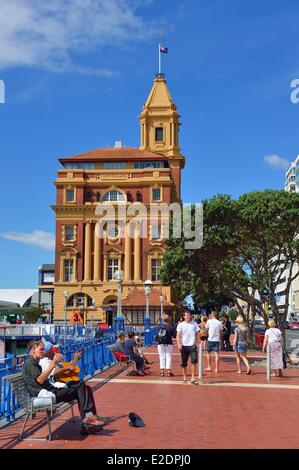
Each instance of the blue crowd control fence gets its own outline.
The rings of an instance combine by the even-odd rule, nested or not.
[[[63,342],[63,336],[59,335],[61,331],[57,330],[55,336],[61,340],[57,341],[53,334],[51,336],[55,341],[59,342],[59,348],[63,356],[63,362],[70,362],[77,350],[82,350],[82,356],[77,363],[80,368],[79,378],[83,379],[87,376],[92,376],[97,372],[106,369],[117,362],[109,346],[115,342],[115,335],[111,329],[104,332],[103,336],[97,339],[91,336],[84,337],[80,336],[74,338],[70,329],[66,343]],[[9,375],[20,372],[23,364],[28,356],[29,353],[17,356],[10,354],[6,354],[6,358],[0,359],[0,420],[3,424],[8,423],[14,420],[16,416],[16,412],[20,410],[20,406],[16,401],[14,392],[11,388],[11,384],[5,379]],[[154,343],[154,339],[160,327],[154,327],[149,330],[144,332],[144,346],[148,346]],[[137,334],[142,335],[142,329],[126,327],[126,333],[133,330]]]
[[[157,334],[160,328],[159,326],[155,326],[157,327],[152,327],[149,331],[145,331],[144,334],[144,346],[149,346],[155,342],[155,337]]]
[[[79,377],[83,379],[87,376],[92,376],[97,372],[106,369],[116,363],[116,359],[108,346],[115,342],[115,338],[114,334],[109,334],[100,339],[95,339],[89,338],[77,341],[72,338],[72,340],[60,344],[59,348],[64,357],[63,358],[64,362],[70,362],[75,354],[75,351],[81,349],[83,353],[78,362],[80,369]],[[16,412],[20,410],[20,406],[16,401],[14,392],[11,388],[11,384],[6,379],[7,376],[21,371],[21,367],[28,355],[15,356],[7,353],[5,358],[0,360],[0,420],[4,424],[15,419]]]

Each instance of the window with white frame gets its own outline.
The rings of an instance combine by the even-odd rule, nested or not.
[[[73,273],[74,263],[73,259],[68,259],[64,260],[64,282],[69,282],[73,281]]]
[[[108,259],[108,280],[114,280],[114,276],[115,272],[119,269],[119,260],[117,259]]]
[[[159,223],[153,223],[152,228],[152,232],[151,236],[152,240],[160,240],[161,238],[161,224]]]
[[[125,169],[126,163],[124,162],[103,162],[103,168],[106,169]]]
[[[155,201],[160,201],[161,199],[161,189],[159,188],[153,188],[152,191],[152,200]]]
[[[161,261],[161,259],[152,259],[151,269],[152,273],[152,281],[159,281],[160,279]]]
[[[112,202],[125,201],[125,196],[122,192],[115,190],[111,190],[104,194],[102,201],[110,201]]]

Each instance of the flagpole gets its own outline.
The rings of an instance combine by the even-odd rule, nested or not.
[[[161,73],[161,44],[159,44],[159,76]]]

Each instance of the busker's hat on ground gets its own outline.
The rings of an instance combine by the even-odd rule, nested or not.
[[[137,413],[132,412],[130,413],[129,414],[129,424],[130,426],[139,427],[144,427],[145,425],[141,417],[136,414]]]

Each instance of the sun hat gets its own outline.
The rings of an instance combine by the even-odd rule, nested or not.
[[[54,345],[50,342],[49,341],[45,341],[44,344],[45,352],[49,352],[53,347]]]
[[[136,427],[144,427],[145,425],[141,417],[136,414],[137,413],[131,412],[129,414],[129,421],[128,419],[129,426]]]

